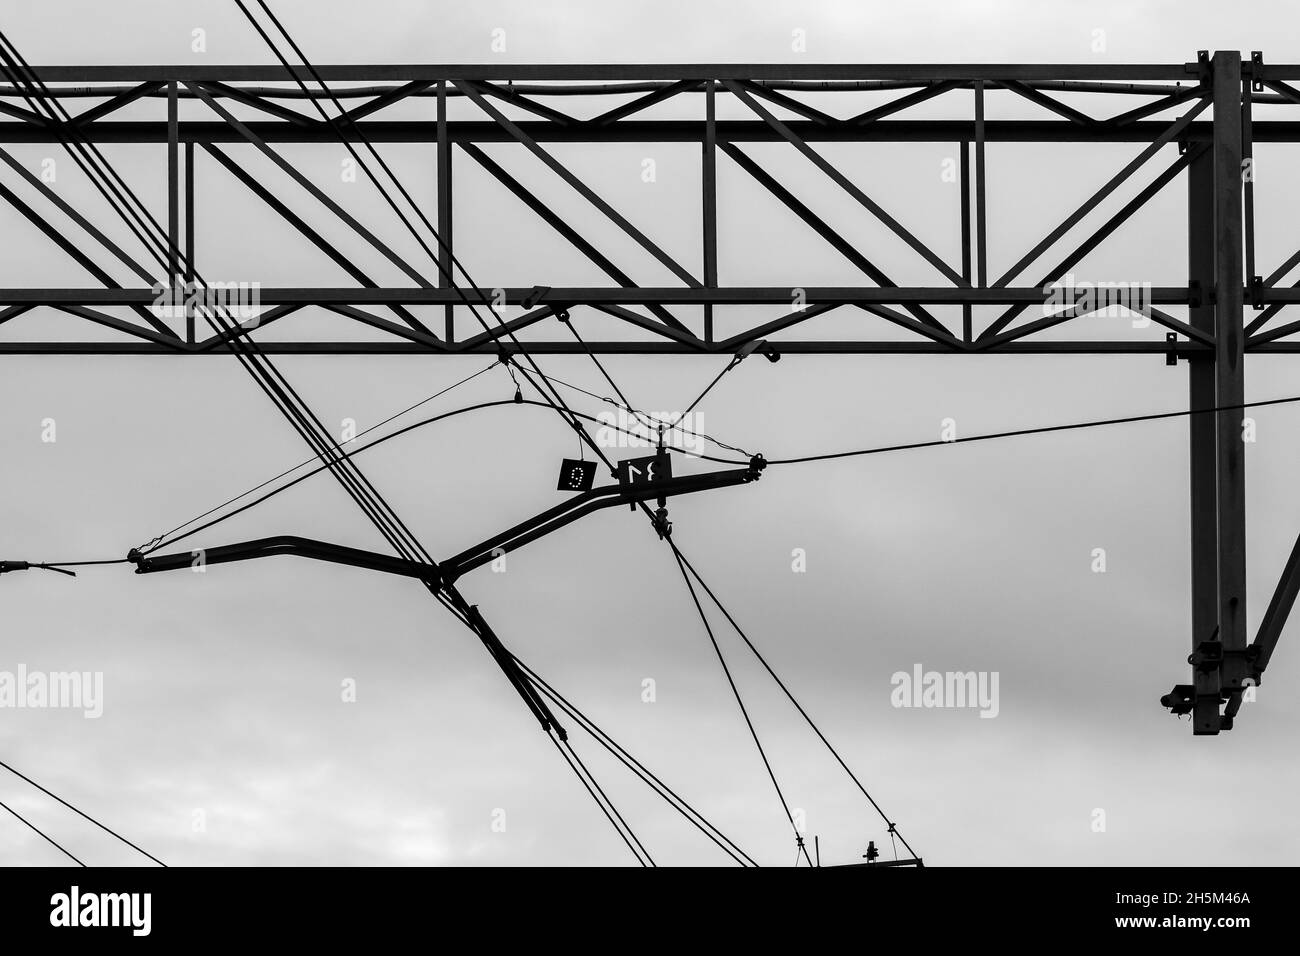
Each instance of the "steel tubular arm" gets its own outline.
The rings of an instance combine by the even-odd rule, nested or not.
[[[292,555],[406,576],[436,583],[442,581],[439,567],[368,551],[295,536],[275,536],[204,549],[199,549],[147,558],[134,550],[128,557],[136,566],[136,573],[150,573],[191,567],[197,557],[204,564],[218,564],[281,555]]]
[[[585,492],[504,531],[442,562],[443,572],[452,580],[491,561],[496,552],[507,553],[538,539],[587,515],[606,508],[712,489],[738,485],[756,480],[763,468],[760,464],[741,469],[733,469],[700,475],[681,476],[629,488],[613,485]]]
[[[283,535],[157,556],[146,556],[134,549],[127,558],[136,565],[136,573],[152,573],[192,567],[197,560],[206,565],[227,563],[281,555],[291,555],[411,577],[437,585],[451,582],[465,572],[488,562],[497,550],[511,551],[567,525],[588,514],[605,508],[755,481],[765,464],[759,458],[750,467],[689,476],[682,476],[631,487],[613,485],[585,492],[510,528],[435,566],[369,551],[296,536]]]

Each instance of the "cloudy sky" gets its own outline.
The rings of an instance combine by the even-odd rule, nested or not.
[[[1289,632],[1233,733],[1198,739],[1156,703],[1185,673],[1189,642],[1187,421],[1175,420],[771,469],[758,484],[672,502],[677,541],[926,861],[935,864],[1282,864],[1300,851],[1294,748],[1300,657]],[[634,862],[473,637],[412,582],[340,566],[280,558],[149,577],[111,566],[68,578],[39,571],[0,578],[0,670],[103,672],[103,717],[56,709],[0,711],[0,757],[172,864],[624,865]],[[1290,4],[1185,2],[754,3],[278,2],[273,7],[315,63],[882,62],[1185,63],[1200,49],[1264,50],[1268,62],[1300,62]],[[670,554],[635,515],[612,508],[463,579],[502,640],[762,864],[794,863],[793,838]],[[0,559],[112,558],[303,459],[306,449],[231,358],[0,357]],[[796,357],[740,365],[701,405],[703,431],[771,458],[936,438],[945,417],[963,434],[1185,408],[1187,370],[1148,356]],[[362,457],[361,466],[436,556],[448,555],[556,502],[555,471],[577,442],[549,411],[496,408],[416,431]],[[0,27],[33,64],[267,63],[272,58],[231,1],[7,4]],[[722,621],[715,629],[786,793],[829,862],[856,862],[870,839],[889,850],[883,824]],[[1138,152],[1136,147],[992,145],[989,151],[990,273],[997,275]],[[481,286],[604,284],[602,277],[462,156],[457,165],[456,248]],[[198,254],[206,276],[279,286],[352,284],[207,160],[198,166]],[[554,147],[555,154],[682,262],[699,262],[698,153],[687,146]],[[849,285],[863,280],[728,161],[720,161],[720,278],[730,285]],[[277,359],[327,425],[368,427],[488,364],[484,357],[393,356]],[[959,259],[957,187],[941,177],[951,144],[828,146],[823,152],[951,263]],[[1300,526],[1294,405],[1256,410],[1258,441],[1247,446],[1251,633]],[[1185,188],[1181,178],[1074,271],[1083,278],[1179,285],[1186,280]],[[337,486],[323,475],[195,539],[204,545],[293,533],[378,550],[383,543]],[[933,271],[787,148],[769,143],[749,151],[903,283],[936,284]],[[575,743],[659,864],[725,863],[716,848],[575,732]],[[681,410],[725,364],[720,357],[612,357],[606,364],[638,407]],[[665,272],[518,148],[487,149],[647,285],[670,284]],[[922,668],[999,674],[1000,713],[892,707],[890,676]],[[13,210],[2,208],[0,287],[94,284]],[[1266,274],[1300,245],[1291,225],[1293,147],[1258,148],[1259,258]],[[340,180],[341,146],[284,148],[295,165],[413,261],[419,250],[366,184]],[[0,797],[89,864],[136,863],[130,851],[6,774]],[[56,159],[56,189],[114,235],[123,234],[64,155],[50,146],[11,147],[30,170]],[[160,216],[165,208],[164,149],[125,145],[105,153]],[[1250,359],[1247,400],[1300,394],[1300,371],[1286,355]],[[230,153],[340,243],[346,235],[264,160],[237,146]],[[57,865],[56,850],[8,816],[0,819],[0,862]],[[41,308],[0,328],[5,338],[50,340],[90,334],[80,321]],[[410,190],[433,210],[432,148],[383,148]],[[425,407],[429,414],[514,393],[499,368]],[[1087,318],[1051,334],[1061,338],[1163,338],[1122,318]],[[332,316],[308,310],[263,334],[370,337]],[[891,334],[872,318],[847,312],[799,331],[800,337]],[[604,394],[609,390],[587,359],[544,358],[544,370]],[[354,242],[357,261],[387,285],[410,283]],[[971,97],[957,92],[918,115],[966,117]],[[587,338],[627,336],[596,314],[573,315]],[[768,310],[720,313],[721,332],[769,317]],[[990,116],[1022,116],[1026,107],[989,95]],[[1102,219],[1148,181],[1139,178],[1110,200]],[[698,115],[699,97],[660,115]],[[431,116],[429,99],[393,115]],[[791,51],[792,31],[806,30],[807,52]],[[206,31],[206,53],[192,52],[193,29]],[[1144,176],[1173,161],[1169,146]],[[608,406],[570,395],[588,413]]]

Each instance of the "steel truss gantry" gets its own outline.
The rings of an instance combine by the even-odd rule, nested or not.
[[[387,336],[359,341],[258,339],[266,354],[489,354],[516,350],[506,332],[545,332],[544,320],[579,308],[620,327],[625,336],[581,342],[559,333],[526,341],[532,353],[728,354],[763,338],[776,353],[985,354],[1030,353],[1154,354],[1188,361],[1191,410],[1243,404],[1245,352],[1300,352],[1300,322],[1273,322],[1285,307],[1300,301],[1300,283],[1281,283],[1300,262],[1300,250],[1268,273],[1255,259],[1253,144],[1300,142],[1300,119],[1253,119],[1256,106],[1300,109],[1300,65],[1267,65],[1261,55],[1219,50],[1186,63],[1159,65],[447,65],[323,66],[318,71],[348,106],[342,133],[378,144],[427,144],[436,173],[435,215],[442,269],[406,260],[279,154],[282,143],[338,145],[335,131],[302,108],[306,95],[280,66],[70,66],[33,68],[55,97],[92,103],[74,113],[71,130],[30,110],[17,86],[0,86],[0,197],[100,283],[94,288],[0,288],[0,354],[133,354],[189,356],[225,354],[226,336],[199,337],[193,308],[160,319],[156,283],[181,287],[194,276],[195,177],[200,163],[253,195],[353,278],[355,287],[260,288],[258,329],[311,306],[324,308]],[[1253,645],[1246,639],[1243,419],[1240,408],[1190,416],[1193,682],[1168,697],[1202,735],[1230,728],[1246,687],[1259,679],[1300,586],[1300,541]],[[1109,305],[1105,298],[1050,311],[1048,289],[1179,177],[1187,181],[1188,281],[1150,289],[1145,302],[1166,340],[1123,338],[1065,340],[1042,334]],[[97,144],[156,144],[167,185],[170,275],[155,275],[4,148],[12,144],[56,144],[71,134]],[[987,143],[1128,143],[1141,148],[1134,157],[1000,276],[988,271],[985,151]],[[442,273],[452,267],[456,166],[477,165],[611,280],[602,287],[454,287]],[[699,146],[701,257],[687,264],[660,246],[553,155],[557,143],[685,143]],[[752,178],[863,280],[859,286],[808,287],[791,274],[759,288],[719,281],[718,177],[724,173]],[[947,262],[824,155],[825,143],[951,143],[959,154],[961,262]],[[877,253],[849,241],[752,155],[756,143],[784,143],[838,189],[851,209],[880,224],[935,275],[927,286],[900,286],[879,266]],[[481,148],[514,143],[579,195],[677,280],[672,287],[646,287]],[[235,158],[229,144],[249,144],[341,222],[361,249],[385,258],[411,282],[381,287],[356,265],[355,249],[337,247]],[[2,327],[41,305],[115,332],[110,340],[16,340]],[[1066,235],[1147,165],[1158,169],[1153,179],[1081,242],[1060,253]],[[463,302],[494,296],[497,302],[526,308],[502,328],[466,333]],[[715,332],[715,309],[736,305],[785,307],[778,317],[722,337]],[[853,338],[798,338],[802,324],[840,310],[863,317]],[[988,97],[1020,103],[1029,118],[986,119]],[[915,118],[940,103],[961,102],[962,119]],[[1121,104],[1101,117],[1077,106],[1084,93],[1089,101]],[[961,307],[961,327],[935,317],[938,306]],[[997,318],[978,329],[975,308],[1001,307]],[[116,283],[104,264],[135,274],[138,285]],[[72,237],[50,215],[56,209],[85,233]],[[411,310],[441,306],[433,328]],[[26,201],[5,179],[39,195],[40,203]],[[1186,307],[1185,321],[1164,308]]]

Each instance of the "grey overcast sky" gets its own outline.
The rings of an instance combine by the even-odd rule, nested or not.
[[[1176,420],[771,469],[758,484],[672,502],[677,540],[915,847],[931,864],[1282,864],[1296,861],[1300,652],[1292,627],[1232,734],[1197,739],[1156,703],[1186,672],[1189,626],[1187,421]],[[0,578],[0,670],[103,672],[103,716],[58,709],[0,711],[0,757],[173,864],[627,865],[633,861],[475,640],[412,582],[345,567],[285,558],[142,577],[121,566],[87,570],[75,580],[39,571]],[[565,2],[274,2],[274,8],[314,63],[883,62],[1185,63],[1200,49],[1261,50],[1270,62],[1300,62],[1300,16],[1289,2]],[[464,579],[503,641],[763,864],[792,864],[793,839],[670,555],[634,514],[610,509]],[[303,459],[304,446],[231,358],[0,357],[0,559],[112,558]],[[769,458],[936,438],[946,417],[962,434],[1184,408],[1187,370],[1148,356],[796,357],[740,365],[701,405],[702,430]],[[556,503],[555,468],[578,450],[573,436],[544,409],[505,407],[423,428],[359,459],[365,471],[439,557]],[[266,63],[272,59],[232,1],[4,2],[0,26],[32,64]],[[855,862],[870,839],[890,850],[882,823],[724,625],[716,628],[786,793],[829,862]],[[1137,146],[989,146],[990,271],[997,275],[1139,151]],[[482,286],[603,284],[603,278],[509,195],[462,160],[457,167],[456,249]],[[206,276],[272,286],[351,283],[208,161],[198,167],[197,254]],[[676,257],[699,261],[698,153],[683,146],[556,147],[554,153]],[[850,285],[862,280],[737,169],[720,165],[721,281],[737,285]],[[287,357],[276,362],[332,429],[350,417],[363,429],[486,365],[485,357]],[[1249,614],[1252,633],[1300,525],[1296,407],[1257,410],[1257,442],[1247,445]],[[957,187],[940,174],[954,146],[828,146],[824,153],[950,262],[958,258]],[[1172,285],[1186,281],[1185,188],[1181,178],[1074,270],[1080,278]],[[339,489],[324,475],[195,539],[204,547],[271,534],[298,534],[376,549],[382,543]],[[903,283],[926,284],[936,274],[786,147],[770,143],[752,153]],[[717,864],[726,858],[587,741],[577,745],[660,864]],[[723,365],[721,357],[612,357],[606,364],[637,406],[681,410]],[[518,148],[488,149],[645,284],[668,283],[665,272]],[[892,707],[890,676],[922,668],[999,674],[1000,713]],[[1258,150],[1259,256],[1266,273],[1297,248],[1293,146]],[[0,208],[0,287],[94,284],[14,211]],[[341,146],[284,148],[297,167],[413,261],[420,253],[366,183],[340,180]],[[0,796],[91,864],[139,862],[129,851],[6,774]],[[162,147],[106,147],[106,155],[161,216],[167,182]],[[110,215],[60,150],[12,146],[30,170],[56,159],[58,191],[109,229]],[[1248,362],[1247,399],[1300,394],[1300,364],[1283,355]],[[251,149],[229,152],[340,244],[347,236]],[[0,820],[0,862],[57,865],[59,854],[14,820]],[[411,190],[433,208],[432,148],[382,148]],[[84,336],[80,321],[41,308],[0,328],[8,339]],[[429,413],[513,394],[499,368],[427,406]],[[265,330],[266,341],[303,332],[366,335],[314,309]],[[1086,318],[1058,337],[1163,336],[1121,318]],[[603,394],[609,390],[585,358],[549,357],[543,369]],[[847,314],[800,329],[800,337],[855,332],[872,318]],[[582,309],[574,318],[588,338],[628,335]],[[939,98],[921,116],[968,116],[970,96]],[[394,286],[410,282],[351,242],[360,264]],[[1070,234],[1078,240],[1146,182],[1140,179]],[[769,314],[736,309],[718,318],[722,333]],[[990,94],[989,115],[1021,116],[1026,108]],[[806,30],[806,53],[790,49],[793,30]],[[1106,574],[1092,571],[1095,548],[1106,549]],[[805,550],[807,572],[792,571],[793,549]],[[57,442],[42,441],[43,420],[56,421]],[[569,395],[589,413],[608,406]],[[425,99],[400,115],[429,115]]]

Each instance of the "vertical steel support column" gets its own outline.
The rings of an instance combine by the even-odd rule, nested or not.
[[[702,160],[703,283],[706,288],[716,288],[718,283],[717,264],[717,208],[716,185],[716,80],[710,79],[705,82],[706,113]],[[714,340],[713,305],[705,304],[704,309],[704,338],[707,343]]]
[[[1191,651],[1214,636],[1219,622],[1217,508],[1216,497],[1216,416],[1212,414],[1189,415],[1191,552]],[[1201,289],[1201,303],[1189,309],[1189,324],[1212,335],[1215,327],[1215,309],[1210,294],[1215,277],[1214,184],[1214,157],[1208,150],[1188,165],[1188,277]],[[1193,727],[1194,734],[1218,734],[1220,723],[1220,675],[1217,668],[1203,672],[1194,668],[1191,682],[1194,688]],[[1189,357],[1189,409],[1209,409],[1215,406],[1216,373],[1214,355],[1192,353]]]
[[[1216,402],[1220,406],[1244,403],[1243,264],[1241,78],[1240,52],[1219,50],[1213,56],[1215,263]],[[1246,617],[1245,484],[1242,432],[1243,410],[1217,412],[1217,492],[1219,572],[1219,622],[1224,660],[1221,672],[1222,689],[1230,691],[1239,689],[1248,672],[1245,654],[1247,646]]]
[[[452,240],[452,157],[447,122],[446,80],[439,80],[437,87],[437,144],[436,148],[438,233],[442,240],[438,252],[440,268],[437,285],[440,289],[450,287],[447,277],[452,275],[453,265],[451,260]],[[449,346],[455,342],[454,306],[449,304],[444,307],[445,340]]]
[[[1257,301],[1255,278],[1254,181],[1253,154],[1253,135],[1252,128],[1253,118],[1252,93],[1254,69],[1252,63],[1251,78],[1243,77],[1241,87],[1241,111],[1243,164],[1244,236],[1245,257],[1244,274],[1245,284],[1252,289],[1251,302],[1253,309],[1262,310],[1264,303]]]

